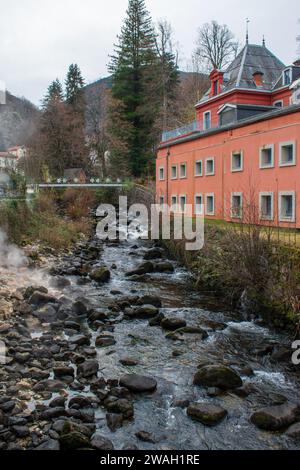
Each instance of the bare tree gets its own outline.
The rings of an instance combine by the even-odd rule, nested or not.
[[[195,54],[201,63],[202,69],[207,70],[212,69],[222,69],[232,61],[237,54],[239,46],[238,42],[234,40],[234,36],[227,25],[220,25],[215,20],[210,23],[206,23],[199,29],[196,49]]]

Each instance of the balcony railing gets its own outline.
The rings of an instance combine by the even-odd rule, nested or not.
[[[200,130],[201,128],[201,123],[198,121],[194,121],[186,125],[172,130],[163,132],[162,137],[162,142],[166,142],[166,141],[175,139],[184,135],[186,135]]]

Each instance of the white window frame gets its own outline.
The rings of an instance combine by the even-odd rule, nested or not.
[[[185,162],[186,163],[181,163],[180,166],[180,171],[179,169],[180,173],[180,179],[186,179],[187,177],[187,163]],[[182,172],[181,172],[183,165],[185,168],[185,174],[186,175],[182,176]]]
[[[214,157],[210,157],[205,160],[205,176],[214,176],[215,174],[215,159]],[[213,162],[213,170],[212,172],[208,172],[207,170],[207,166],[208,162],[212,162],[211,161]]]
[[[195,177],[202,177],[203,175],[203,160],[199,160],[195,161]],[[201,164],[201,172],[199,173],[197,173],[197,165],[200,164]]]
[[[275,164],[275,159],[274,157],[275,153],[275,149],[274,144],[270,144],[268,145],[264,145],[264,146],[260,148],[259,155],[259,168],[262,169],[267,169],[274,168]],[[263,151],[265,150],[271,150],[272,154],[272,160],[270,165],[264,165],[263,162]]]
[[[207,193],[205,196],[205,214],[208,216],[215,216],[215,194],[213,193]],[[213,198],[213,210],[212,212],[208,212],[208,202],[207,204],[208,198]]]
[[[203,130],[208,130],[212,128],[211,112],[210,110],[203,113]],[[206,125],[206,121],[205,117],[208,115],[209,115],[210,121],[210,125],[208,128]]]
[[[244,155],[243,151],[233,151],[231,155],[231,172],[233,173],[240,172],[244,171]],[[239,168],[235,168],[233,167],[234,157],[238,155],[240,155],[241,159],[241,167]]]
[[[283,86],[287,86],[291,85],[292,81],[292,71],[291,67],[284,69],[282,73],[283,79]],[[288,70],[290,78],[290,81],[287,85],[285,82],[285,74]]]
[[[284,107],[284,103],[283,100],[277,100],[273,102],[273,106],[276,107],[276,105],[278,105],[280,102],[281,106],[279,106],[281,107],[277,106],[278,108],[279,109]]]
[[[186,212],[187,201],[187,197],[186,194],[182,194],[180,195],[179,196],[179,209],[181,213],[185,214]],[[181,199],[184,198],[185,198],[185,210],[182,210],[182,203]]]
[[[231,193],[231,218],[234,219],[242,219],[243,215],[243,193],[241,192],[235,192]],[[235,197],[240,197],[241,199],[241,214],[239,215],[235,215],[233,211],[233,198]]]
[[[159,181],[164,181],[165,179],[165,169],[162,165],[162,167],[159,167]],[[161,176],[161,171],[162,173],[163,176]]]
[[[293,139],[293,141],[281,142],[279,145],[279,165],[280,167],[284,167],[295,166],[296,164],[296,143]],[[292,145],[293,147],[293,160],[292,162],[284,163],[282,157],[282,151],[285,146],[290,146]]]
[[[278,196],[279,200],[278,202],[279,220],[281,222],[291,223],[295,223],[296,219],[296,195],[295,191],[281,191]],[[284,197],[285,196],[292,196],[293,198],[293,213],[291,218],[282,217],[281,213],[282,207],[282,197]]]
[[[203,210],[204,206],[203,195],[202,193],[197,193],[199,194],[195,194],[195,215],[202,215],[200,216],[204,215],[204,211]],[[197,209],[198,205],[196,201],[197,201],[197,198],[201,198],[201,208],[199,212]]]
[[[177,180],[178,178],[178,165],[172,165],[171,168],[171,180]],[[176,170],[176,176],[173,176],[173,171],[174,167]]]
[[[274,219],[274,193],[272,192],[260,192],[259,195],[259,214],[260,220],[265,221],[273,221]],[[271,197],[271,215],[269,216],[264,216],[262,213],[262,198],[265,197]]]
[[[176,195],[171,195],[171,206],[177,206],[178,204],[178,196]],[[176,198],[176,201],[173,205],[173,199]]]

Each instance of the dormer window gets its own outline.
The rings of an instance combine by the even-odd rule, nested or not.
[[[292,77],[291,79],[292,73],[291,68],[287,68],[289,69],[284,70],[283,75],[283,82],[284,86],[290,85],[292,81]]]

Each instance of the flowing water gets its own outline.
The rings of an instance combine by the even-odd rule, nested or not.
[[[292,402],[299,401],[299,384],[296,371],[292,370],[287,363],[272,363],[268,355],[260,356],[259,351],[267,346],[276,344],[289,345],[291,341],[284,335],[275,333],[267,328],[240,320],[236,314],[218,309],[213,299],[203,296],[193,289],[191,277],[187,271],[175,263],[175,272],[171,274],[151,274],[145,283],[132,283],[124,274],[142,263],[144,252],[150,247],[148,242],[132,239],[121,243],[105,243],[100,263],[109,267],[116,265],[109,284],[101,286],[91,283],[79,286],[75,276],[69,278],[73,284],[62,291],[64,296],[73,298],[86,297],[93,305],[104,309],[114,300],[129,295],[156,294],[162,299],[164,315],[184,317],[189,326],[200,326],[209,332],[208,340],[200,340],[198,335],[187,335],[184,340],[175,342],[165,337],[166,333],[159,327],[150,327],[147,320],[116,321],[114,335],[117,342],[113,347],[97,350],[101,374],[107,379],[118,378],[125,373],[136,373],[157,378],[158,386],[156,393],[134,397],[135,419],[113,433],[107,428],[104,409],[99,408],[96,413],[97,429],[114,443],[116,449],[129,448],[134,445],[141,449],[151,449],[154,445],[136,440],[135,433],[142,430],[152,433],[157,439],[156,449],[200,450],[211,449],[295,449],[298,445],[283,434],[259,431],[249,420],[251,414],[258,409],[279,402],[282,395]],[[221,363],[229,364],[238,371],[250,366],[256,374],[252,377],[242,376],[244,382],[251,392],[245,399],[231,392],[212,398],[208,397],[206,389],[193,385],[193,377],[200,363]],[[228,412],[228,417],[218,426],[210,428],[192,420],[186,415],[186,409],[173,406],[177,400],[202,401],[222,405]],[[124,355],[139,359],[139,365],[133,368],[122,366],[119,361]],[[32,329],[32,337],[38,338],[40,330]],[[175,349],[180,350],[182,355],[175,358],[172,354]],[[222,330],[214,328],[219,324],[225,324]],[[73,397],[75,392],[66,389]],[[86,393],[92,395],[87,388]],[[95,339],[96,333],[92,332]]]

